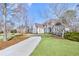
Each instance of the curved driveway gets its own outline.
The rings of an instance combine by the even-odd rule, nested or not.
[[[30,55],[39,43],[41,41],[41,37],[39,36],[35,36],[31,37],[27,39],[16,44],[5,49],[1,50],[0,51],[0,56],[26,56]]]

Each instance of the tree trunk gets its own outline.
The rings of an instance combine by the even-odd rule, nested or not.
[[[2,41],[7,41],[7,36],[6,25],[6,3],[4,3],[3,6],[3,12],[4,24],[4,40]]]
[[[63,29],[62,34],[62,38],[64,38],[64,35],[65,31]]]

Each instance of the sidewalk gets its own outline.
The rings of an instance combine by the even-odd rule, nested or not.
[[[31,37],[27,39],[16,44],[5,49],[1,50],[0,51],[0,56],[26,56],[30,55],[39,43],[41,41],[41,37],[39,36],[33,36],[35,37]]]

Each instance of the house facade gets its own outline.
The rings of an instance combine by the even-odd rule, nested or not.
[[[20,26],[16,28],[17,33],[28,33],[28,27],[26,27],[23,25]]]
[[[46,27],[50,30],[46,32],[49,32],[56,35],[62,36],[64,33],[64,32],[69,31],[69,27],[66,26],[68,25],[63,24],[61,20],[53,19],[52,19],[48,21],[47,24],[48,26]]]
[[[35,33],[39,33],[37,34],[42,33],[50,33],[61,36],[67,31],[69,31],[69,28],[61,22],[61,20],[60,20],[53,19],[49,20],[42,24],[34,24],[33,27],[33,31],[31,32]]]
[[[65,30],[65,26],[63,25],[59,22],[57,22],[54,26],[53,24],[52,31],[53,34],[61,36],[63,31]]]
[[[32,28],[33,28],[32,31],[32,33],[41,34],[39,33],[44,33],[44,28],[42,24],[39,24],[35,23]]]

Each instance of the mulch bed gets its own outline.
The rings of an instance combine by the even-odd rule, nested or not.
[[[17,43],[24,40],[30,36],[24,35],[19,35],[17,36],[16,36],[13,38],[7,41],[0,41],[0,50],[1,50],[8,47]]]

